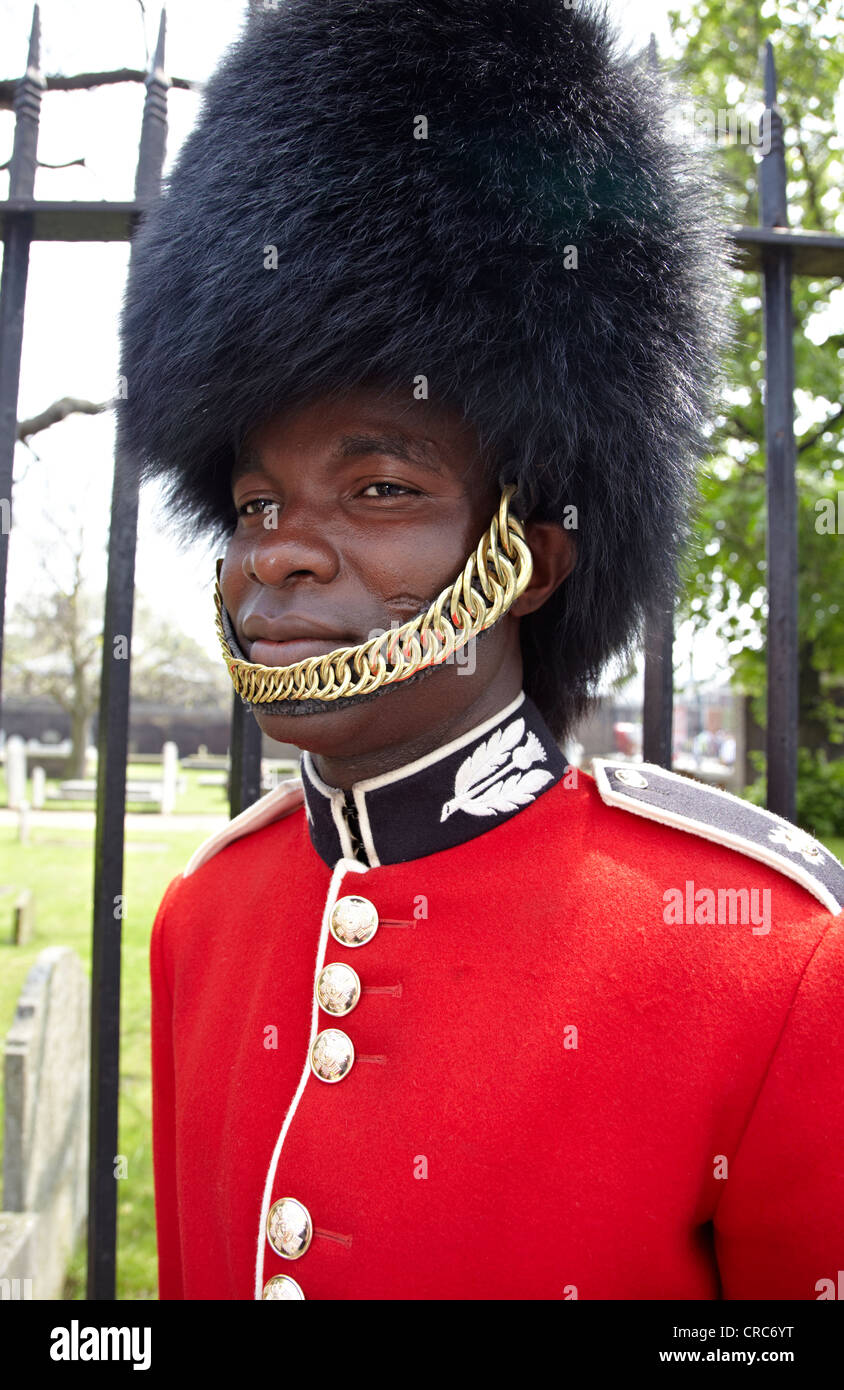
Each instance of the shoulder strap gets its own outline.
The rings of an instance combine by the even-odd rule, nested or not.
[[[777,870],[801,885],[837,916],[844,906],[844,867],[827,848],[790,822],[739,797],[656,765],[594,759],[591,766],[603,802],[736,850]]]
[[[301,781],[297,778],[286,780],[235,817],[224,827],[201,844],[191,857],[183,871],[183,877],[187,877],[227,845],[295,811],[305,800]]]

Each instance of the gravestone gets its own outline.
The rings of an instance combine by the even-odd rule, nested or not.
[[[46,792],[46,778],[45,769],[41,766],[36,766],[32,768],[31,781],[31,802],[33,809],[41,809],[45,806]]]
[[[31,889],[22,889],[14,902],[13,913],[12,940],[16,945],[24,945],[30,942],[34,933],[34,907]]]
[[[0,1212],[0,1301],[13,1301],[33,1298],[33,1272],[36,1262],[36,1243],[40,1219],[36,1214]]]
[[[61,1299],[67,1261],[85,1223],[87,1211],[87,1149],[89,1097],[89,981],[78,956],[68,947],[49,947],[39,954],[25,981],[5,1047],[3,1206],[0,1222],[11,1212],[37,1214],[37,1230],[30,1236],[30,1269],[17,1269],[18,1277],[31,1278],[33,1299]]]
[[[7,805],[13,809],[18,808],[26,796],[26,753],[23,739],[13,734],[6,742],[5,761],[7,792]]]
[[[172,813],[175,807],[178,771],[178,748],[174,741],[166,741],[162,749],[162,791],[161,810],[163,814]]]

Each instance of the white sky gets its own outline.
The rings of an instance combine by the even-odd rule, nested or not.
[[[117,323],[128,258],[127,244],[34,243],[31,253],[18,416],[26,419],[65,394],[101,401],[114,395],[118,358]],[[74,416],[33,438],[34,453],[20,444],[17,450],[7,609],[31,590],[36,572],[35,549],[49,534],[46,516],[70,525],[75,514],[85,522],[91,583],[103,585],[112,466],[113,424],[109,413],[93,417]],[[85,167],[38,171],[35,196],[47,199],[131,199],[144,88],[132,82],[91,92],[46,94],[43,103],[38,157],[51,165],[84,157]],[[145,0],[41,0],[42,70],[48,73],[144,67],[158,30],[159,6]],[[151,607],[191,634],[216,658],[218,653],[213,621],[214,555],[205,548],[182,552],[163,530],[163,518],[148,490],[142,498],[136,574],[137,588]],[[246,0],[168,0],[167,72],[203,82],[239,31]],[[663,53],[670,49],[667,9],[682,6],[682,0],[618,0],[613,11],[633,48],[644,46],[653,30]],[[4,78],[23,71],[32,11],[30,0],[0,0],[0,36]],[[194,119],[200,95],[171,89],[168,166]],[[716,647],[702,638],[695,656],[695,674],[704,677],[713,666]],[[0,112],[0,163],[12,152],[13,116]],[[0,197],[7,196],[7,179],[0,175]]]

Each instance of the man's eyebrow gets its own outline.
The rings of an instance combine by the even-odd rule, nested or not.
[[[339,440],[337,453],[340,458],[352,458],[378,454],[390,455],[421,467],[441,476],[444,472],[432,456],[439,450],[436,441],[418,437],[410,437],[400,432],[385,434],[362,434],[344,435]],[[241,477],[250,472],[266,472],[257,450],[247,447],[237,460],[232,470],[230,482],[234,484]]]
[[[375,454],[388,454],[410,463],[418,465],[440,475],[444,472],[432,456],[439,451],[436,442],[428,439],[413,437],[398,432],[386,434],[358,434],[342,436],[339,442],[339,455],[344,458],[359,457]]]
[[[241,477],[250,472],[264,472],[260,457],[254,448],[246,448],[236,461],[232,469],[230,481],[233,485]]]

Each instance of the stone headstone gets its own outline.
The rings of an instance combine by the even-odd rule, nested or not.
[[[175,742],[169,741],[164,743],[162,750],[162,793],[161,810],[163,814],[170,814],[174,809],[176,800],[178,769],[178,748]]]
[[[20,1213],[0,1212],[0,1301],[14,1301],[33,1298],[34,1275],[39,1218],[35,1213]]]
[[[45,769],[39,765],[32,768],[31,781],[31,802],[33,809],[41,809],[44,807],[46,798],[46,778]]]
[[[15,810],[26,797],[26,753],[23,739],[15,735],[7,740],[5,752],[5,762],[7,793],[7,805]]]
[[[34,932],[34,907],[31,890],[24,889],[18,895],[13,908],[13,920],[12,939],[14,944],[21,945],[27,944],[32,939]]]
[[[5,1091],[3,1177],[3,1212],[37,1213],[38,1228],[33,1240],[33,1269],[24,1273],[33,1279],[33,1299],[61,1299],[67,1261],[85,1223],[87,1208],[87,1156],[89,1089],[89,983],[81,961],[70,948],[60,946],[43,949],[30,971],[19,997],[17,1011],[6,1039],[4,1063]]]
[[[25,845],[29,843],[30,818],[30,808],[27,800],[21,800],[18,805],[18,839],[20,843]]]

